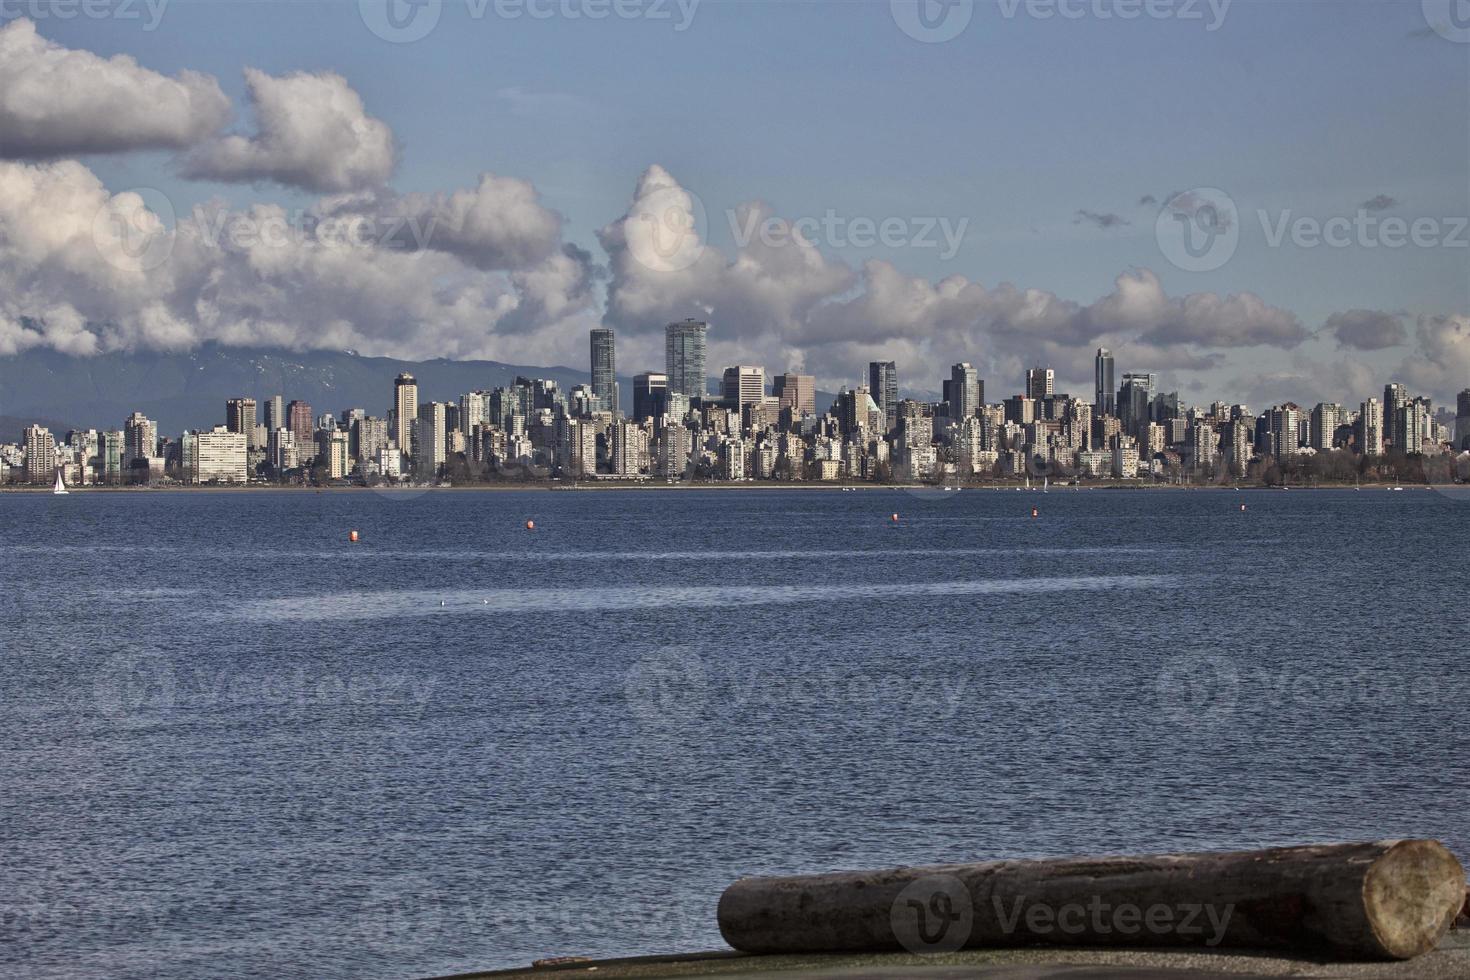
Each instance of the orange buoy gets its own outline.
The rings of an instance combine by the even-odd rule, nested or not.
[[[893,513],[891,516],[891,520],[894,522],[898,522],[900,519],[899,513]]]
[[[528,520],[525,525],[526,530],[531,531],[535,531],[535,521]]]
[[[349,536],[349,540],[354,543],[358,542],[359,538],[359,532],[355,529],[350,531]]]
[[[1039,508],[1033,508],[1031,514],[1032,518],[1039,518]]]

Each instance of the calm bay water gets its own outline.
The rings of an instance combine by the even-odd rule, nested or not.
[[[721,947],[714,912],[720,890],[737,876],[999,857],[1244,846],[1387,836],[1436,836],[1470,859],[1469,508],[1428,491],[909,493],[751,490],[747,492],[134,493],[0,496],[0,618],[0,973],[47,977],[406,977],[517,965],[545,955],[615,955]]]

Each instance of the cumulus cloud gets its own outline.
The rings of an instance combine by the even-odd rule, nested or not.
[[[247,67],[245,76],[258,131],[252,136],[226,135],[195,148],[184,161],[184,176],[228,182],[269,181],[324,193],[351,191],[381,185],[391,176],[397,159],[393,134],[385,122],[368,116],[359,94],[339,75],[329,72],[316,73],[298,72],[278,77]]]
[[[1083,209],[1079,209],[1075,213],[1073,224],[1089,223],[1099,228],[1106,230],[1131,224],[1129,220],[1119,215],[1111,213],[1101,213]]]
[[[1334,313],[1327,318],[1323,329],[1335,336],[1339,347],[1365,351],[1373,351],[1400,345],[1407,341],[1408,335],[1404,323],[1398,315],[1385,312],[1360,309]]]
[[[1044,290],[1003,283],[991,289],[958,274],[937,282],[904,274],[891,263],[873,259],[855,271],[799,237],[753,236],[728,257],[703,240],[699,200],[664,169],[654,165],[641,178],[627,213],[598,233],[611,267],[605,322],[634,336],[634,344],[672,319],[701,314],[711,321],[711,368],[719,357],[759,359],[774,367],[800,366],[830,385],[860,377],[866,360],[881,358],[930,365],[935,374],[957,359],[975,362],[1003,387],[1031,364],[1050,363],[1075,385],[1090,377],[1090,348],[1101,342],[1124,352],[1143,370],[1200,370],[1219,364],[1217,348],[1259,345],[1293,347],[1307,336],[1296,317],[1249,294],[1168,296],[1154,273],[1142,268],[1119,276],[1111,293],[1085,307]],[[775,217],[767,205],[755,201],[736,210],[738,227]],[[653,357],[657,348],[650,341],[638,349]]]
[[[32,21],[22,18],[0,28],[0,157],[11,159],[42,159],[73,155],[187,147],[216,133],[230,120],[231,104],[212,76],[185,70],[172,78],[146,69],[124,54],[105,59],[87,51],[68,49],[39,36]]]
[[[592,292],[588,269],[577,251],[560,248],[494,269],[473,266],[448,250],[395,248],[370,235],[326,235],[274,203],[233,212],[220,202],[181,216],[175,228],[168,228],[136,193],[110,194],[96,176],[75,160],[44,164],[0,163],[0,354],[40,345],[78,354],[121,348],[185,349],[210,340],[232,345],[357,349],[392,356],[499,357],[552,356],[554,347],[592,325]]]
[[[1419,315],[1414,330],[1415,352],[1400,365],[1399,373],[1411,388],[1429,393],[1442,404],[1450,403],[1457,393],[1470,385],[1470,315],[1462,314]]]

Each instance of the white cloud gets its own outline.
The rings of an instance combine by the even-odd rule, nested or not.
[[[340,75],[329,72],[315,73],[298,72],[278,77],[247,67],[245,76],[258,129],[254,136],[227,135],[196,148],[185,160],[184,173],[189,177],[230,182],[270,181],[320,192],[343,192],[381,185],[391,176],[397,159],[392,130],[381,120],[368,116],[360,97]]]
[[[185,70],[172,78],[147,69],[125,54],[106,59],[87,51],[70,50],[39,36],[32,21],[22,18],[0,28],[0,157],[15,159],[44,159],[71,155],[188,147],[218,131],[230,119],[231,105],[213,76]]]

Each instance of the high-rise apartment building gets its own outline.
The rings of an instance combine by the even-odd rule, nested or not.
[[[1309,445],[1315,450],[1321,451],[1333,449],[1335,431],[1342,421],[1343,414],[1342,407],[1335,403],[1319,403],[1313,409],[1310,416]]]
[[[693,398],[704,398],[707,389],[706,368],[707,334],[708,326],[706,322],[690,319],[668,324],[666,328],[666,370],[669,391]]]
[[[1109,349],[1100,347],[1096,350],[1095,363],[1095,396],[1093,405],[1095,415],[1116,415],[1116,391],[1114,377],[1115,366],[1113,355]]]
[[[125,422],[124,426],[126,450],[125,468],[130,468],[136,460],[153,458],[156,452],[157,438],[157,424],[139,412],[134,412]]]
[[[299,400],[293,400],[286,407],[286,427],[290,429],[295,440],[298,454],[303,464],[314,458],[315,446],[314,437],[315,425],[310,404]]]
[[[393,438],[400,450],[405,453],[410,453],[413,440],[414,426],[418,411],[418,388],[414,375],[402,373],[395,378],[394,385],[393,418]]]
[[[1383,404],[1377,399],[1371,398],[1361,404],[1360,419],[1362,434],[1361,453],[1366,456],[1379,456],[1383,454],[1385,437]]]
[[[268,431],[287,426],[284,414],[284,396],[278,394],[272,396],[264,405],[264,422],[265,426]]]
[[[181,439],[181,469],[184,481],[188,483],[246,483],[248,475],[248,450],[246,433],[232,430],[226,426],[216,426],[207,432],[186,432]]]
[[[1470,449],[1470,387],[1459,392],[1457,398],[1457,407],[1454,437],[1454,447],[1458,450],[1462,451]]]
[[[897,417],[898,389],[896,370],[896,363],[892,361],[874,361],[869,364],[868,390],[871,396],[885,417],[885,432],[891,432],[896,426]]]
[[[26,428],[23,437],[23,447],[26,476],[27,481],[31,483],[46,483],[51,481],[54,477],[58,461],[55,439],[52,433],[44,427],[34,424]]]
[[[593,393],[602,399],[604,406],[615,415],[619,413],[619,402],[616,376],[614,331],[609,328],[595,328],[590,331],[590,352],[591,382]]]

